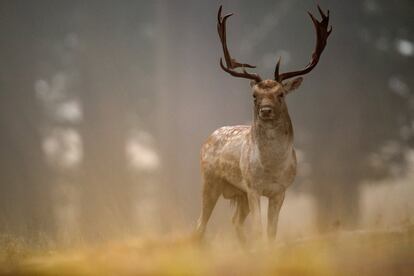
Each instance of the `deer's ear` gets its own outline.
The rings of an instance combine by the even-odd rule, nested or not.
[[[283,86],[286,92],[287,93],[288,93],[300,87],[301,83],[302,83],[303,79],[302,77],[299,77],[295,78],[286,82]]]
[[[258,83],[254,80],[251,80],[250,82],[250,86],[252,89],[254,85]]]

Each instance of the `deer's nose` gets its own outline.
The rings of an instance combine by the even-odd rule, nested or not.
[[[272,115],[273,109],[271,107],[265,106],[266,107],[261,107],[260,110],[260,115],[263,117],[270,117]]]

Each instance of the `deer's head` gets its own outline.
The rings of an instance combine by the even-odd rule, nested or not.
[[[274,79],[263,80],[258,74],[246,72],[246,68],[255,68],[256,66],[244,63],[240,63],[231,57],[227,46],[226,35],[226,22],[229,17],[233,15],[232,13],[224,16],[221,15],[222,9],[221,5],[218,12],[218,19],[217,28],[222,46],[226,65],[222,64],[224,60],[220,59],[220,66],[226,72],[235,77],[250,79],[255,105],[255,116],[263,120],[270,120],[278,118],[281,112],[287,109],[285,102],[285,96],[290,92],[298,88],[303,80],[300,76],[308,73],[316,66],[323,51],[326,45],[328,37],[332,31],[332,27],[328,28],[329,22],[329,9],[326,15],[318,5],[318,10],[323,20],[319,21],[310,13],[309,14],[316,30],[316,46],[309,63],[304,69],[280,74],[279,72],[280,64],[280,59],[277,61],[274,73]],[[241,67],[241,71],[234,70]]]
[[[265,121],[273,120],[279,118],[281,113],[287,111],[287,107],[285,101],[285,96],[290,92],[298,88],[303,80],[301,77],[299,77],[288,81],[283,84],[273,80],[266,80],[259,82],[252,81],[251,84],[252,88],[252,92],[254,100],[254,107],[255,117]]]

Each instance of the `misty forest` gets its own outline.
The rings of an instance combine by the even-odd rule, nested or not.
[[[315,32],[307,11],[319,16],[315,1],[302,0],[144,1],[24,1],[0,0],[0,7],[0,215],[0,273],[12,274],[149,275],[227,275],[231,271],[239,271],[240,275],[353,275],[356,271],[371,275],[408,275],[414,268],[414,11],[414,2],[409,0],[320,0],[321,8],[330,10],[330,24],[333,30],[317,67],[304,77],[301,87],[286,97],[293,126],[298,166],[294,184],[287,190],[280,216],[277,239],[270,248],[246,253],[237,242],[231,221],[234,209],[227,201],[220,198],[212,215],[202,248],[186,240],[196,225],[201,208],[202,182],[200,171],[200,148],[212,132],[219,127],[252,123],[253,117],[253,98],[248,80],[232,77],[220,68],[219,61],[223,54],[217,30],[217,9],[222,4],[225,11],[236,13],[228,22],[227,39],[232,55],[240,60],[257,65],[255,71],[266,79],[271,77],[279,56],[283,70],[293,71],[306,66],[315,46]],[[262,218],[267,206],[267,198],[261,198]],[[248,217],[245,228],[249,232],[251,221]]]

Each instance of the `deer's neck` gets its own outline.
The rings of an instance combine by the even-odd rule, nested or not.
[[[262,162],[276,162],[289,157],[292,151],[293,143],[293,130],[291,120],[287,111],[284,111],[277,119],[269,121],[262,121],[256,115],[252,127],[252,141],[258,150]]]

